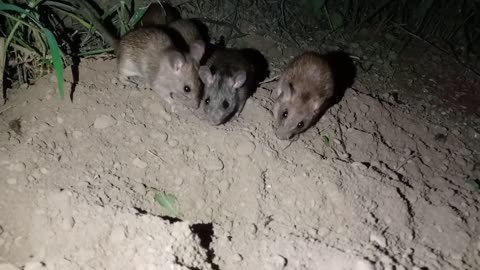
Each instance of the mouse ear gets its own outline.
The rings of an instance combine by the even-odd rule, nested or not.
[[[176,51],[169,51],[167,55],[169,63],[173,70],[178,72],[184,65],[185,63],[185,58],[180,52]]]
[[[237,89],[241,87],[245,84],[246,80],[246,72],[242,70],[243,71],[239,71],[236,73],[235,74],[233,78],[234,83],[233,84],[233,88]]]
[[[190,54],[193,58],[195,60],[198,62],[200,62],[200,61],[203,56],[205,52],[205,44],[204,42],[200,40],[195,40],[190,46]]]
[[[320,97],[311,100],[311,105],[313,110],[315,114],[319,113],[322,108],[323,110],[322,106],[325,102],[325,98]]]
[[[213,76],[209,67],[205,65],[201,66],[200,65],[199,72],[199,76],[203,83],[207,84],[211,84],[213,81]]]

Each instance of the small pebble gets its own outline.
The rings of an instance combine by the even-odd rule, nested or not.
[[[183,184],[184,180],[183,178],[179,177],[177,178],[176,178],[174,182],[175,182],[175,185],[180,186]]]
[[[171,138],[173,139],[168,140],[168,142],[169,146],[174,147],[178,146],[179,142],[178,140]]]
[[[43,167],[41,169],[40,167],[40,172],[45,175],[49,173],[49,170]]]
[[[28,262],[30,263],[26,263],[23,269],[26,270],[46,270],[47,268],[40,262]]]
[[[237,263],[242,261],[243,259],[243,257],[239,254],[234,254],[232,260],[233,258],[233,261]]]
[[[15,185],[17,182],[18,181],[14,178],[8,178],[7,180],[7,184],[11,185]]]
[[[385,237],[380,235],[375,234],[377,233],[373,233],[371,234],[370,235],[370,241],[373,243],[375,243],[382,248],[386,248],[387,246],[387,241]]]
[[[324,227],[320,227],[317,231],[318,236],[322,238],[326,237],[330,232],[330,230],[328,228]]]
[[[22,172],[26,169],[26,165],[23,163],[18,163],[13,166],[13,170],[18,172]]]
[[[375,266],[370,262],[366,260],[358,260],[354,267],[354,270],[375,270]]]
[[[208,159],[204,165],[204,168],[209,171],[219,171],[223,169],[224,167],[223,161],[221,160],[217,157],[213,157],[209,159]]]
[[[70,230],[74,227],[75,223],[75,221],[73,217],[69,217],[62,220],[64,221],[61,222],[61,226],[65,231],[69,231]]]
[[[94,128],[97,129],[104,129],[111,126],[115,124],[115,120],[111,117],[106,115],[102,115],[98,117],[97,118],[94,123]]]
[[[283,269],[287,264],[287,259],[279,255],[277,255],[273,257],[272,260],[273,265],[277,268],[275,269]]]
[[[154,132],[150,133],[150,138],[151,138],[159,142],[163,142],[167,140],[168,136],[166,133],[162,132]]]
[[[134,163],[132,164],[139,168],[144,169],[147,167],[147,163],[143,161],[138,158],[135,158],[132,163]]]
[[[58,116],[57,117],[57,122],[58,124],[62,124],[64,121],[64,119],[62,117]]]
[[[239,144],[238,145],[236,149],[237,154],[241,156],[246,156],[251,155],[254,151],[256,147],[254,143],[250,141],[246,141]]]

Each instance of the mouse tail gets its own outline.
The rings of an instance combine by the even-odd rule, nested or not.
[[[115,34],[106,27],[105,26],[98,17],[93,11],[93,7],[86,3],[87,1],[83,0],[81,1],[77,1],[80,6],[80,10],[88,20],[92,23],[96,30],[100,33],[107,43],[111,46],[116,50],[118,45],[118,38],[116,38]]]

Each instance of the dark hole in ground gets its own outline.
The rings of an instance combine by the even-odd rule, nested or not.
[[[200,238],[200,242],[201,246],[207,250],[207,256],[208,262],[212,265],[212,269],[217,270],[220,268],[217,264],[213,263],[213,259],[215,255],[213,250],[211,247],[212,240],[214,232],[213,229],[213,224],[211,223],[199,223],[191,226],[191,228],[192,232],[196,234]]]

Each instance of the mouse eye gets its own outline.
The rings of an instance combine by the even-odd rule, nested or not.
[[[188,86],[184,86],[184,91],[187,93],[191,92],[191,88]]]
[[[205,104],[207,104],[208,105],[210,101],[210,99],[208,96],[205,100]]]
[[[288,111],[287,110],[283,112],[282,116],[285,120],[288,116]]]
[[[297,128],[303,128],[304,126],[304,122],[302,121],[297,124]]]
[[[229,104],[225,99],[222,104],[223,108],[226,109],[229,107]]]

